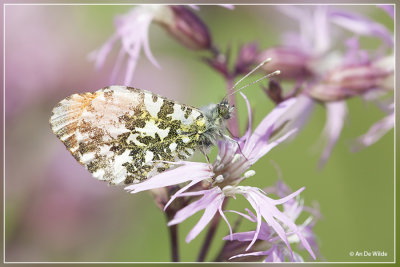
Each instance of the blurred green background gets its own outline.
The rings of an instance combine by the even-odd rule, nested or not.
[[[170,261],[169,241],[164,214],[154,205],[151,195],[147,191],[133,196],[123,191],[123,187],[111,187],[92,178],[88,172],[78,164],[51,131],[48,122],[53,106],[65,97],[77,92],[94,91],[107,85],[117,50],[113,51],[106,66],[97,72],[87,59],[88,53],[99,47],[114,32],[113,20],[116,15],[126,13],[131,6],[6,6],[5,15],[6,133],[5,219],[6,261]],[[349,104],[349,119],[331,157],[321,172],[316,168],[321,149],[314,149],[325,122],[325,110],[318,105],[304,130],[290,143],[279,146],[254,165],[257,175],[246,181],[246,185],[263,187],[275,185],[278,176],[271,161],[276,162],[282,171],[284,181],[294,190],[306,185],[303,195],[306,204],[318,203],[323,217],[316,225],[315,230],[324,260],[332,262],[345,261],[394,261],[394,153],[393,130],[377,143],[356,153],[351,153],[349,148],[355,138],[366,132],[371,125],[385,115],[375,107],[358,99],[350,99]],[[156,69],[144,56],[140,60],[131,85],[161,94],[169,98],[198,107],[221,100],[225,93],[224,80],[199,59],[206,54],[189,51],[172,39],[158,25],[152,25],[150,31],[150,46],[163,69]],[[214,6],[202,6],[197,13],[208,25],[215,43],[223,49],[230,44],[234,53],[241,44],[256,40],[262,49],[279,44],[282,33],[297,30],[297,25],[276,11],[275,6],[238,6],[234,11]],[[183,261],[194,261],[204,238],[204,232],[188,245],[183,239],[202,214],[198,214],[179,225],[181,257]],[[256,125],[274,106],[258,85],[244,90],[254,110]],[[394,22],[381,10],[373,6],[335,6],[340,9],[356,11],[379,21],[392,30]],[[220,237],[227,235],[228,228],[222,222],[207,259],[212,260],[222,244]],[[349,251],[377,251],[387,251],[388,257],[350,257]],[[244,128],[247,114],[243,101],[238,97],[238,112]],[[241,210],[248,206],[242,199],[230,202],[229,208]],[[229,214],[228,218],[233,222],[235,217]]]

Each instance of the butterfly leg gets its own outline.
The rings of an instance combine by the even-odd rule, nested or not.
[[[210,159],[209,158],[205,150],[206,149],[201,148],[201,150],[200,148],[201,152],[205,157],[208,164],[211,165]]]

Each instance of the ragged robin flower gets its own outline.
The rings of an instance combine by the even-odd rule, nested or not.
[[[130,85],[139,58],[142,50],[151,63],[160,69],[160,65],[152,54],[149,43],[149,30],[151,23],[155,23],[165,28],[172,37],[182,44],[191,49],[197,50],[202,49],[209,49],[211,46],[211,38],[206,25],[191,11],[184,6],[164,5],[140,5],[131,9],[128,13],[116,17],[115,22],[115,33],[97,50],[92,52],[89,56],[95,63],[95,65],[98,69],[104,65],[106,58],[118,41],[121,41],[121,47],[117,57],[111,77],[111,84],[115,82],[125,60],[126,62],[124,81],[124,85]]]
[[[268,139],[274,131],[276,120],[291,107],[295,104],[296,99],[291,99],[280,104],[268,115],[262,121],[255,130],[251,133],[251,113],[248,101],[245,97],[249,112],[249,128],[243,136],[236,140],[221,140],[218,145],[218,154],[213,164],[186,161],[177,163],[179,167],[159,174],[144,182],[126,187],[131,193],[182,183],[189,182],[174,194],[165,207],[166,210],[170,203],[178,197],[186,197],[201,196],[201,198],[191,203],[177,212],[174,217],[168,224],[169,226],[179,224],[199,211],[204,210],[204,214],[186,237],[186,241],[190,242],[204,229],[217,213],[226,221],[232,235],[232,229],[223,211],[224,203],[227,198],[234,198],[238,195],[243,196],[254,210],[256,215],[257,226],[250,247],[252,246],[259,236],[262,220],[266,222],[277,234],[287,247],[292,258],[294,258],[288,238],[289,233],[297,237],[313,258],[316,258],[309,243],[293,220],[279,210],[276,206],[286,203],[303,191],[304,187],[291,194],[276,200],[268,197],[263,191],[256,187],[238,185],[240,182],[255,175],[255,171],[250,169],[252,165],[278,144],[286,139],[292,132],[286,134],[272,141]],[[198,182],[202,183],[203,190],[189,191]]]
[[[295,262],[304,262],[303,256],[293,251],[293,258],[291,252],[284,242],[280,239],[275,231],[266,223],[262,222],[258,239],[255,243],[253,250],[259,250],[250,252],[238,254],[230,257],[230,260],[236,260],[243,257],[263,257],[265,262],[284,262],[288,260]],[[309,214],[302,224],[298,226],[301,232],[312,248],[314,252],[318,255],[319,251],[315,235],[313,231],[314,225],[321,216],[317,208],[305,206],[303,200],[298,196],[289,200],[283,204],[283,213],[294,222],[299,218],[301,214],[305,212]],[[223,239],[232,242],[239,242],[247,245],[248,243],[252,241],[255,231],[249,231],[232,234],[233,236],[227,236]],[[272,193],[280,197],[283,197],[293,192],[280,179],[275,186],[263,190],[268,194]],[[244,218],[255,223],[257,221],[257,217],[250,210],[246,209],[249,215],[238,213]],[[298,244],[300,241],[295,234],[289,235],[288,238],[290,244]],[[300,250],[305,249],[300,243],[298,247]]]
[[[289,80],[298,81],[291,96],[285,96],[279,95],[283,90],[272,90],[277,87],[271,83],[267,93],[275,103],[291,97],[298,98],[297,105],[292,107],[280,120],[280,124],[288,131],[293,127],[300,129],[307,120],[315,105],[322,104],[326,110],[327,117],[322,136],[325,146],[320,159],[319,166],[322,167],[328,159],[339,137],[348,113],[346,100],[351,97],[358,97],[375,103],[389,115],[370,128],[367,134],[358,138],[356,149],[370,145],[378,140],[381,136],[392,128],[394,123],[393,116],[393,99],[390,95],[394,87],[393,79],[394,71],[393,36],[388,29],[379,23],[368,18],[351,12],[342,11],[329,6],[320,6],[313,8],[294,6],[283,6],[279,9],[285,14],[299,22],[301,29],[300,33],[286,33],[282,46],[267,49],[259,55],[274,54],[273,67],[281,70],[280,78],[284,81]],[[381,40],[380,53],[373,55],[362,49],[358,40],[358,36],[367,36]],[[354,35],[345,42],[345,52],[340,51],[339,44],[334,42],[334,35],[336,28],[345,29]],[[384,6],[387,11],[391,14],[393,6]],[[388,95],[392,100],[381,100],[382,96]]]

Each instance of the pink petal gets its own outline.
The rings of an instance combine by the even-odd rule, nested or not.
[[[273,204],[276,205],[282,204],[286,202],[300,194],[301,192],[305,190],[305,187],[303,187],[301,188],[287,196],[277,200],[272,200]]]
[[[290,108],[285,111],[275,124],[278,125],[274,128],[282,128],[281,132],[285,133],[292,129],[296,129],[301,130],[306,123],[316,103],[309,97],[305,95],[301,95],[294,98],[296,102]]]
[[[164,208],[164,212],[167,209],[172,202],[174,200],[178,197],[182,196],[183,192],[184,192],[197,183],[203,179],[196,179],[192,181],[191,182],[180,189],[173,195],[171,197],[167,203]],[[198,192],[193,192],[196,193],[200,193]]]
[[[118,39],[118,35],[117,34],[113,34],[103,45],[100,49],[89,54],[89,59],[94,60],[96,69],[98,69],[104,65],[105,60],[107,56],[110,52],[111,51],[113,46]]]
[[[269,251],[258,251],[260,252],[255,252],[240,254],[233,256],[229,258],[230,260],[236,258],[240,257],[253,256],[261,256],[268,255],[269,253]]]
[[[325,164],[331,154],[332,150],[338,139],[342,130],[343,125],[348,113],[347,106],[345,101],[339,101],[335,102],[330,102],[325,104],[326,108],[327,119],[323,130],[322,137],[326,140],[326,144],[323,152],[320,159],[319,164],[320,169]]]
[[[269,251],[268,257],[263,261],[266,262],[275,262],[273,263],[279,262],[283,262],[285,261],[285,257],[282,252],[277,246],[273,246]],[[294,256],[292,252],[292,259],[294,259]]]
[[[241,92],[239,92],[244,99],[246,103],[248,114],[248,128],[245,133],[238,141],[240,143],[246,140],[250,137],[251,133],[252,125],[252,114],[251,107],[249,101],[245,95]]]
[[[119,72],[121,68],[122,63],[125,55],[125,50],[124,52],[123,48],[120,48],[120,52],[119,50],[117,57],[116,62],[112,70],[111,76],[110,79],[110,84],[116,84],[116,79]]]
[[[224,237],[223,240],[235,240],[245,242],[253,240],[255,233],[255,231],[247,231],[249,232],[244,232],[236,233],[232,234],[232,238],[230,235]]]
[[[254,132],[255,136],[259,136],[266,132],[271,126],[273,126],[280,117],[297,102],[297,98],[291,98],[279,104],[266,116],[255,130]]]
[[[328,7],[326,6],[318,6],[315,8],[314,15],[314,20],[315,30],[314,34],[315,40],[314,48],[316,54],[320,55],[324,53],[329,49],[331,45],[331,41],[330,39],[331,35],[331,31],[329,28]]]
[[[301,255],[295,252],[294,253],[293,252],[294,256],[293,262],[304,262],[304,260]]]
[[[215,214],[222,204],[224,199],[224,197],[221,193],[215,200],[210,203],[209,204],[206,208],[203,215],[196,225],[195,225],[189,233],[186,238],[186,242],[188,243],[192,240],[204,229],[214,216]]]
[[[184,165],[171,170],[166,171],[159,174],[141,183],[136,184],[125,187],[125,190],[131,191],[131,193],[136,193],[141,191],[173,185],[178,184],[189,181],[196,180],[202,180],[210,177],[214,174],[209,170],[209,165],[204,163],[188,162],[178,162],[178,164],[184,164]]]
[[[150,48],[149,41],[149,37],[148,35],[149,31],[149,27],[151,23],[152,17],[143,27],[143,35],[141,38],[143,44],[143,48],[146,55],[149,60],[152,64],[158,68],[162,68],[161,67],[153,55]]]
[[[371,36],[375,36],[381,38],[388,46],[393,46],[393,38],[392,34],[388,30],[388,29],[381,24],[371,20],[368,18],[354,13],[335,10],[330,12],[331,21],[342,27],[347,29],[357,34]]]
[[[280,221],[289,227],[299,238],[301,242],[306,249],[314,259],[316,258],[308,242],[301,233],[299,229],[295,223],[283,213],[276,208],[274,204],[276,200],[271,199],[259,192],[255,191],[248,191],[253,193],[256,199],[259,206],[262,202],[263,204],[260,210],[262,215],[269,225],[273,228],[286,244],[291,252],[293,259],[293,254],[290,246],[287,239],[286,234],[281,225],[275,221],[273,217],[277,218]],[[302,188],[290,195],[289,196],[293,197],[305,188]]]
[[[276,122],[289,108],[295,104],[296,100],[294,97],[290,99],[285,101],[281,103],[268,114],[259,125],[255,130],[247,142],[242,150],[244,155],[248,158],[250,158],[254,155],[252,151],[256,149],[259,150],[263,150],[262,144],[267,146],[267,141],[270,134],[273,129]],[[277,128],[280,126],[278,125],[276,127]]]
[[[131,84],[133,76],[133,74],[135,70],[137,62],[139,56],[140,48],[139,46],[136,46],[135,49],[137,52],[137,56],[135,57],[130,56],[127,60],[126,66],[127,65],[125,73],[124,84],[129,86]]]
[[[249,250],[256,241],[258,238],[260,231],[262,222],[261,211],[260,213],[260,208],[257,202],[252,195],[253,194],[247,194],[247,199],[250,203],[256,212],[256,220],[257,224],[255,232],[255,234],[252,241],[250,243],[246,249],[246,251]]]
[[[287,246],[293,258],[293,252],[289,243],[285,232],[282,226],[272,217],[276,215],[277,214],[272,215],[273,212],[279,211],[278,209],[274,210],[272,209],[271,211],[271,207],[264,207],[261,210],[263,217],[266,221],[274,230],[284,242]],[[286,223],[285,220],[284,223]]]
[[[218,210],[220,215],[224,220],[228,226],[230,233],[230,240],[233,240],[233,235],[231,226],[229,222],[224,214],[224,212],[222,210],[222,203],[221,206],[219,206]]]
[[[368,132],[358,138],[357,141],[358,144],[354,147],[353,146],[353,151],[355,151],[361,148],[372,145],[376,142],[384,135],[394,127],[394,121],[395,117],[393,111],[393,113],[385,117],[374,124],[368,131]]]
[[[174,225],[182,222],[196,213],[201,210],[207,208],[210,204],[211,203],[215,202],[216,198],[221,195],[221,190],[217,187],[212,189],[203,191],[203,197],[198,200],[191,203],[177,212],[174,217],[169,223],[168,221],[168,226]]]
[[[250,160],[251,164],[255,163],[255,162],[266,154],[273,148],[282,142],[286,140],[296,132],[297,132],[297,129],[293,129],[291,130],[279,138],[263,146],[261,144],[254,150],[252,154],[248,159]]]
[[[292,32],[289,38],[284,38],[286,39],[284,43],[286,46],[300,48],[301,50],[308,51],[314,48],[313,43],[315,36],[315,29],[316,25],[314,25],[313,16],[310,10],[293,5],[286,5],[282,6],[278,6],[278,8],[282,13],[291,18],[296,20],[299,26],[299,30],[294,35]],[[290,38],[290,41],[296,40],[296,42],[288,42]]]
[[[251,217],[247,215],[237,211],[231,210],[225,210],[225,212],[232,212],[237,214],[253,222],[256,222],[256,218],[254,215],[254,218]]]

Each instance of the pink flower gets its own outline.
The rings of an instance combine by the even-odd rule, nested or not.
[[[315,260],[315,256],[313,250],[318,251],[318,247],[315,241],[315,236],[312,229],[314,227],[316,220],[320,217],[319,212],[315,209],[304,206],[303,200],[299,198],[298,192],[305,188],[303,188],[294,193],[290,194],[290,189],[280,180],[275,187],[267,188],[266,192],[274,193],[280,197],[282,197],[281,201],[283,206],[282,216],[286,217],[286,220],[279,219],[280,222],[290,222],[284,225],[289,229],[286,233],[287,238],[283,239],[281,236],[271,224],[262,222],[258,224],[259,232],[255,231],[236,233],[231,236],[227,236],[223,239],[242,242],[250,242],[249,246],[246,250],[255,242],[255,247],[265,247],[265,243],[270,247],[266,250],[241,254],[231,257],[231,259],[239,257],[252,256],[267,256],[263,262],[284,262],[288,257],[291,261],[298,262],[304,262],[303,258],[295,252],[293,252],[289,244],[300,243],[300,249],[306,249]],[[307,211],[312,214],[299,226],[292,226],[303,211]],[[252,222],[256,222],[259,220],[257,215],[254,215],[250,210],[246,209],[250,216],[240,213],[239,214]],[[254,241],[254,237],[257,237],[257,242]],[[283,197],[289,194],[289,196]]]
[[[124,84],[128,86],[131,82],[133,73],[142,49],[143,49],[147,57],[156,67],[160,67],[160,66],[152,54],[149,46],[148,33],[151,22],[157,17],[161,19],[168,10],[167,6],[157,5],[141,5],[133,8],[127,14],[118,16],[115,21],[116,32],[112,35],[100,49],[92,52],[89,56],[94,61],[97,68],[103,66],[106,58],[118,40],[121,40],[121,47],[111,77],[111,83],[115,83],[116,76],[121,68],[125,56],[127,56]]]
[[[203,196],[177,212],[175,216],[168,224],[169,226],[180,223],[199,211],[204,210],[204,214],[187,236],[185,241],[189,242],[193,239],[204,229],[214,216],[218,212],[227,223],[232,235],[231,227],[222,210],[224,201],[228,197],[236,198],[237,194],[245,197],[256,212],[257,218],[257,227],[252,242],[249,247],[257,240],[263,218],[275,231],[291,251],[286,232],[280,223],[287,226],[290,231],[297,235],[310,254],[314,256],[310,246],[297,227],[288,216],[279,211],[275,206],[284,203],[300,193],[304,188],[278,200],[274,200],[268,197],[259,188],[238,185],[241,181],[255,175],[255,171],[249,169],[256,161],[262,157],[278,144],[291,135],[293,131],[271,141],[270,137],[274,134],[276,120],[295,103],[295,99],[288,100],[278,105],[259,125],[251,134],[251,117],[249,105],[245,97],[249,111],[249,128],[243,137],[236,141],[227,140],[219,141],[219,152],[215,162],[211,165],[206,163],[188,162],[180,162],[183,166],[160,174],[140,184],[132,185],[125,188],[133,193],[154,188],[191,181],[170,198],[165,208],[177,197]],[[192,192],[184,192],[200,181],[208,184],[209,189]]]
[[[193,202],[187,206],[178,211],[172,220],[168,224],[168,226],[179,224],[199,211],[204,210],[204,214],[198,222],[192,229],[189,233],[186,238],[186,242],[188,243],[194,239],[207,225],[218,211],[221,216],[227,223],[231,231],[232,231],[230,226],[222,210],[222,205],[224,201],[225,196],[219,186],[210,189],[201,191],[180,193],[178,197],[193,196],[203,196],[198,200]]]
[[[142,50],[153,65],[159,68],[161,67],[151,52],[148,38],[150,24],[154,22],[162,26],[173,37],[188,48],[196,50],[201,49],[209,49],[211,46],[211,38],[206,25],[191,11],[184,6],[166,5],[140,5],[133,8],[127,14],[116,17],[115,24],[116,31],[106,42],[101,48],[93,52],[89,55],[90,59],[94,60],[97,68],[103,66],[106,58],[119,39],[121,42],[121,46],[111,77],[111,83],[115,84],[116,78],[126,58],[126,68],[125,72],[124,85],[130,85],[139,58]]]
[[[283,46],[266,50],[262,54],[274,53],[278,60],[274,60],[275,68],[281,70],[283,79],[295,79],[304,88],[297,97],[297,103],[276,123],[283,127],[282,132],[295,128],[300,129],[308,119],[314,106],[319,103],[325,106],[326,112],[326,122],[321,137],[325,145],[319,163],[319,167],[323,166],[329,158],[341,132],[348,113],[346,99],[352,97],[363,97],[374,94],[380,95],[385,94],[393,90],[394,58],[392,54],[385,57],[375,55],[371,56],[365,51],[361,49],[357,37],[363,35],[378,37],[382,42],[381,51],[393,48],[393,35],[381,24],[363,16],[349,12],[338,10],[328,6],[319,6],[313,9],[296,6],[283,6],[279,9],[285,14],[299,22],[300,28],[299,33],[289,33],[285,35]],[[368,133],[357,140],[359,147],[372,144],[393,127],[393,117],[392,112],[388,112],[388,116],[372,127]],[[345,54],[335,47],[339,45],[332,42],[338,38],[332,38],[334,32],[330,29],[335,25],[348,30],[355,35],[346,42],[347,48]],[[274,95],[271,89],[267,91],[274,102],[290,97],[284,96],[277,90]]]

